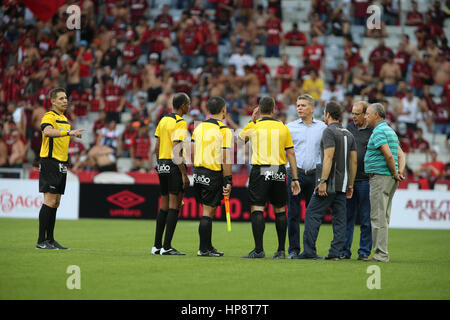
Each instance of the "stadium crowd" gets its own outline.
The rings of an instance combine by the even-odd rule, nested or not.
[[[33,163],[37,163],[41,141],[40,119],[50,107],[48,92],[57,86],[66,88],[72,106],[67,116],[77,129],[91,121],[90,114],[98,115],[93,126],[93,143],[89,146],[73,139],[70,146],[70,164],[73,170],[112,169],[118,157],[132,158],[132,170],[149,171],[155,166],[151,133],[162,117],[172,111],[172,97],[175,92],[186,92],[191,98],[189,131],[194,131],[194,121],[208,118],[206,102],[210,96],[223,96],[227,102],[227,126],[235,129],[243,127],[262,94],[270,94],[276,101],[277,117],[286,123],[296,117],[295,109],[296,97],[307,92],[316,100],[316,117],[321,118],[325,104],[333,100],[339,102],[345,110],[344,116],[351,121],[350,113],[356,96],[371,103],[382,102],[387,110],[387,120],[398,134],[405,152],[430,153],[432,160],[411,175],[450,179],[449,165],[436,160],[438,152],[449,152],[450,52],[444,30],[445,19],[449,16],[449,2],[433,1],[425,12],[419,12],[415,1],[403,24],[416,27],[417,47],[405,33],[394,48],[385,45],[386,25],[400,25],[400,0],[312,0],[307,33],[301,23],[293,23],[290,30],[283,30],[282,0],[174,0],[170,1],[136,0],[67,1],[48,22],[39,21],[19,0],[2,1],[0,28],[0,166],[20,168],[28,161],[28,150],[32,150],[35,156]],[[366,29],[365,37],[377,39],[378,45],[365,61],[351,33],[351,25],[366,26],[367,8],[372,3],[380,4],[384,10],[380,29]],[[327,70],[324,62],[327,53],[322,41],[323,37],[344,37],[344,61],[336,70]],[[67,29],[67,6],[77,4],[81,9],[81,30]],[[447,150],[438,150],[423,138],[423,131],[447,135]],[[303,47],[298,69],[291,64],[285,48]],[[274,69],[265,64],[265,58],[279,58],[279,65]],[[263,46],[266,52],[262,55],[254,53],[257,46]],[[177,19],[171,14],[174,8],[182,13]],[[126,126],[122,133],[117,128],[118,123]],[[131,119],[122,117],[131,113]],[[417,126],[419,121],[427,126]]]

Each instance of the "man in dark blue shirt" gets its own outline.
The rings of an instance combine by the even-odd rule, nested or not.
[[[356,143],[357,157],[357,169],[354,186],[353,196],[346,201],[347,213],[347,224],[344,245],[341,255],[341,259],[350,259],[351,255],[351,248],[356,215],[359,211],[360,225],[360,247],[358,251],[358,260],[362,260],[370,256],[372,241],[370,214],[370,194],[369,177],[364,171],[364,158],[366,151],[368,142],[372,133],[372,129],[367,124],[365,120],[365,115],[368,105],[366,101],[359,101],[354,104],[352,108],[352,122],[348,124],[347,129],[353,134]]]

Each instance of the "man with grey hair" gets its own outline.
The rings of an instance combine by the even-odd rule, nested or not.
[[[350,259],[352,254],[351,249],[354,229],[356,217],[359,211],[360,229],[360,239],[358,253],[358,260],[362,260],[370,256],[372,241],[370,216],[369,177],[364,171],[364,158],[368,142],[372,133],[372,129],[366,124],[365,116],[368,106],[367,101],[359,101],[353,104],[351,115],[353,121],[348,124],[347,129],[351,132],[355,139],[357,154],[357,170],[354,185],[354,191],[352,197],[346,200],[346,205],[347,221],[344,245],[340,259]]]
[[[398,138],[394,130],[386,123],[385,119],[386,113],[383,105],[379,103],[369,105],[365,117],[367,123],[373,130],[367,146],[367,150],[364,159],[365,173],[369,175],[370,191],[371,219],[372,237],[374,256],[363,261],[380,261],[389,262],[388,247],[388,230],[393,196],[398,186],[399,181],[404,179],[403,174],[405,166],[405,160],[403,152],[400,148]]]
[[[299,95],[296,101],[296,109],[299,119],[289,123],[287,125],[292,137],[297,164],[297,169],[301,190],[299,195],[294,196],[288,187],[288,234],[289,239],[288,258],[293,258],[300,253],[300,202],[302,197],[305,201],[305,208],[307,207],[314,191],[315,183],[316,166],[321,163],[320,144],[323,132],[327,126],[322,121],[313,119],[315,101],[309,94]],[[288,186],[289,186],[292,179],[292,170],[288,165]]]

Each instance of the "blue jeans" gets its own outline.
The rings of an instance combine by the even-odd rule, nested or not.
[[[353,196],[351,199],[347,199],[347,223],[345,240],[342,254],[351,258],[351,248],[355,223],[355,219],[358,212],[359,212],[360,222],[360,247],[358,251],[358,255],[363,256],[369,256],[371,251],[372,243],[370,212],[370,187],[368,179],[361,181],[355,181]]]
[[[333,257],[339,257],[344,244],[346,229],[346,194],[342,192],[338,192],[325,196],[319,196],[316,192],[312,197],[306,211],[304,232],[303,235],[303,244],[304,250],[300,255],[306,258],[312,258],[317,256],[316,243],[321,223],[324,216],[327,212],[328,208],[331,207],[333,238],[329,251],[328,256]]]
[[[300,194],[296,196],[293,195],[291,190],[292,174],[291,169],[288,169],[288,182],[287,186],[288,192],[288,232],[289,244],[288,253],[294,253],[298,255],[300,252],[300,223],[301,217],[300,213],[301,205],[300,207],[301,198],[304,198],[306,207],[308,206],[309,202],[314,191],[315,183],[315,175],[311,175],[307,176],[302,174],[298,174],[299,182],[301,190]]]
[[[279,45],[267,45],[266,48],[266,57],[275,57],[279,58],[280,57],[279,50]]]

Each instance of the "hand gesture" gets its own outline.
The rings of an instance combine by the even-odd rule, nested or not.
[[[85,129],[75,129],[77,130],[72,130],[69,132],[69,136],[73,136],[77,138],[82,138],[82,132],[87,130]]]

